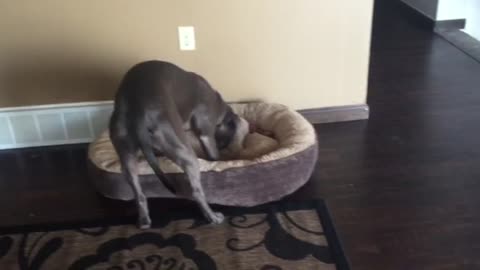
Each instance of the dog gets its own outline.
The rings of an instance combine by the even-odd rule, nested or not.
[[[234,113],[232,109],[204,78],[196,73],[187,71],[169,62],[154,60],[138,63],[127,71],[120,84],[115,98],[114,107],[109,126],[110,137],[113,145],[119,157],[123,174],[134,192],[138,213],[138,228],[149,228],[151,224],[146,196],[142,190],[138,175],[137,152],[141,151],[147,162],[164,186],[172,193],[176,193],[174,185],[160,169],[156,156],[160,154],[170,159],[182,169],[187,177],[190,189],[187,193],[199,206],[209,223],[220,224],[224,218],[221,213],[213,211],[207,202],[201,183],[201,176],[199,164],[196,153],[192,147],[187,130],[191,131],[198,139],[207,159],[214,161],[219,159],[219,152],[223,149],[231,147],[240,147],[248,132],[249,126],[245,120]]]

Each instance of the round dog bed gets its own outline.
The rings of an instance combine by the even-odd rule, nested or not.
[[[263,135],[255,134],[247,135],[245,152],[236,159],[213,162],[199,159],[202,175],[202,183],[209,203],[236,206],[253,206],[280,199],[298,189],[307,182],[316,163],[318,151],[315,131],[312,125],[300,114],[282,105],[263,103],[251,103],[247,104],[231,104],[235,112],[260,129],[271,133],[272,138],[266,139]],[[122,200],[132,200],[134,196],[132,190],[123,177],[118,157],[106,131],[95,141],[89,147],[88,156],[91,177],[98,191],[106,197]],[[141,185],[146,196],[151,198],[156,197],[176,197],[165,189],[145,160],[139,154],[139,176]],[[185,183],[184,175],[179,167],[166,158],[158,157],[161,170],[177,183]]]

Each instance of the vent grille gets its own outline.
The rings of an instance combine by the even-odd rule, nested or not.
[[[53,145],[81,143],[87,143],[92,141],[102,132],[107,128],[109,119],[113,109],[113,102],[107,101],[108,102],[80,103],[40,106],[23,107],[0,109],[0,149],[7,149]]]

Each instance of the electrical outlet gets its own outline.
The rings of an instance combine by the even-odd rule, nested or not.
[[[189,51],[194,50],[196,49],[195,34],[194,27],[192,26],[180,26],[179,28],[178,26],[179,44],[180,50]]]

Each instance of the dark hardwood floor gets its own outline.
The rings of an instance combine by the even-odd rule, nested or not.
[[[326,200],[353,270],[413,270],[480,269],[480,70],[480,64],[434,34],[407,22],[398,11],[392,1],[377,1],[373,31],[368,102],[371,108],[371,118],[366,121],[317,125],[320,144],[320,156],[317,168],[310,182],[288,199],[295,200],[321,197]],[[107,218],[133,217],[134,209],[131,204],[113,202],[97,196],[87,179],[85,145],[68,146],[7,151],[0,152],[0,226],[80,221]],[[185,205],[164,200],[151,201],[154,216],[164,211]]]
[[[317,127],[320,141],[320,158],[315,180],[303,190],[305,195],[313,190],[318,191],[318,196],[326,198],[354,269],[397,269],[401,270],[424,269],[480,269],[480,64],[438,36],[411,24],[404,19],[393,4],[384,1],[376,5],[372,44],[368,102],[371,108],[371,116],[368,122],[358,122],[321,125]]]

